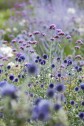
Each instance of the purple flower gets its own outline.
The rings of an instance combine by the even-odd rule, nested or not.
[[[37,68],[35,64],[29,64],[25,65],[27,66],[28,73],[31,74],[35,74],[37,70]]]
[[[39,103],[42,99],[41,98],[37,98],[35,101],[35,105],[38,105]]]
[[[47,91],[47,95],[50,99],[51,98],[54,96],[54,90],[52,89],[48,89]]]
[[[79,112],[79,114],[78,114],[81,120],[82,118],[84,121],[84,112]]]
[[[57,84],[56,87],[56,91],[61,92],[62,92],[66,89],[65,88],[64,84]]]
[[[48,100],[40,100],[37,105],[33,108],[32,113],[32,118],[36,120],[37,119],[41,121],[46,120],[48,119],[50,110],[50,104]]]
[[[48,57],[45,53],[43,56],[44,59],[47,59]]]
[[[9,77],[9,78],[12,82],[14,79],[14,75],[11,74]]]
[[[54,84],[52,83],[50,83],[49,88],[53,88],[54,86]]]
[[[84,83],[81,83],[80,86],[83,91],[84,89]]]
[[[50,102],[48,100],[44,99],[40,101],[39,104],[39,109],[42,110],[47,110],[48,113],[50,106]]]
[[[11,67],[9,64],[7,67],[8,71]]]
[[[0,84],[0,88],[6,86],[7,83],[8,85],[7,81],[1,81]]]
[[[81,105],[84,106],[84,101],[83,102],[82,100]]]
[[[70,103],[72,105],[76,104],[75,103],[74,100],[71,100]]]
[[[18,78],[15,78],[14,82],[18,82]]]
[[[32,110],[32,119],[34,120],[38,119],[38,112],[39,114],[38,106],[34,106]]]
[[[15,92],[16,94],[16,87],[15,86],[11,84],[8,84],[2,88],[1,91],[2,96],[10,96],[12,98],[16,98]]]
[[[41,100],[38,105],[39,110],[38,119],[40,120],[44,120],[48,119],[48,118],[50,111],[50,102],[47,100]]]
[[[56,111],[60,110],[61,106],[61,105],[57,103],[57,104],[54,105],[54,110]]]
[[[79,87],[75,87],[74,91],[75,89],[75,91],[79,91]]]

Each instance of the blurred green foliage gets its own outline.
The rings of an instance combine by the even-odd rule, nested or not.
[[[13,0],[0,0],[0,10],[4,10],[9,8],[12,7],[15,1]]]
[[[6,10],[1,10],[0,13],[0,29],[2,29],[3,28],[4,30],[4,25],[5,21],[10,17],[10,10],[8,9]]]
[[[3,10],[13,7],[15,3],[24,2],[29,0],[0,0],[0,10]]]
[[[0,0],[0,29],[4,28],[3,29],[5,28],[4,24],[5,20],[6,22],[7,20],[10,16],[10,7],[11,9],[14,5],[16,3],[28,1],[29,0]]]

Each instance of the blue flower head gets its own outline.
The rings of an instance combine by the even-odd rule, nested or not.
[[[37,72],[37,68],[35,64],[26,64],[26,71],[30,74],[35,74]]]
[[[15,97],[16,99],[16,93],[15,95],[16,91],[16,87],[15,86],[11,84],[8,84],[2,88],[1,91],[1,95],[4,96],[9,96],[14,99]]]
[[[0,84],[0,88],[5,86],[7,83],[7,81],[1,81]]]

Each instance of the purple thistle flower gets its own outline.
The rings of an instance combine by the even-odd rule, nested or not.
[[[14,75],[11,74],[9,77],[9,78],[12,82],[14,79]]]
[[[56,87],[56,91],[61,92],[62,92],[66,89],[65,88],[64,84],[57,84]]]
[[[34,64],[29,64],[25,65],[27,66],[28,73],[31,74],[35,74],[37,70],[36,65]]]
[[[54,96],[54,90],[52,89],[48,89],[47,91],[47,95],[50,99],[51,98]]]
[[[80,86],[81,89],[84,90],[84,83],[81,83]]]
[[[15,95],[16,91],[16,87],[15,86],[11,84],[8,84],[2,88],[1,91],[1,95],[4,96],[9,96],[14,99],[15,97],[16,99],[16,93]]]
[[[84,121],[84,112],[79,112],[79,114],[78,114],[81,120],[82,118]]]
[[[44,100],[40,99],[42,100],[38,100],[38,102],[34,108],[33,107],[32,114],[32,118],[36,120],[37,119],[41,121],[46,120],[48,119],[50,111],[50,102],[48,100]]]
[[[54,86],[54,84],[52,83],[50,83],[49,88],[53,88]]]
[[[1,81],[0,84],[0,88],[4,87],[4,85],[5,87],[7,83],[8,85],[7,81]]]
[[[60,110],[61,106],[61,105],[57,103],[57,104],[54,105],[54,110],[56,111]]]
[[[82,100],[81,105],[84,106],[84,101],[83,102]]]
[[[70,103],[72,105],[76,104],[75,103],[74,100],[71,100]]]

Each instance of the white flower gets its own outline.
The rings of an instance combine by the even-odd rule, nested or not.
[[[24,25],[26,22],[26,20],[23,20],[20,22],[19,23],[20,26],[24,26]]]
[[[75,14],[76,12],[77,11],[73,8],[68,8],[67,12],[70,14]]]
[[[13,56],[12,49],[11,47],[6,46],[2,46],[0,49],[0,53],[3,55],[5,55],[9,57],[12,57]]]
[[[13,30],[15,32],[17,32],[18,31],[16,27],[14,27]]]

